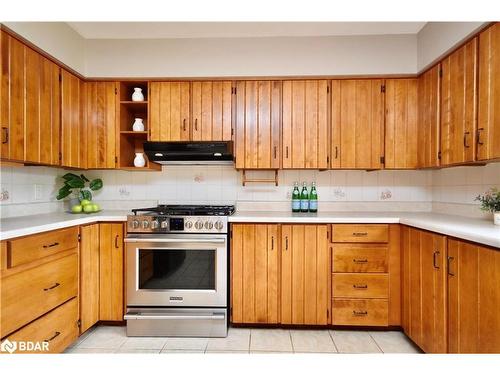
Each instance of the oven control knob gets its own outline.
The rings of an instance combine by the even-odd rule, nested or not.
[[[203,222],[199,220],[197,222],[196,220],[195,227],[195,228],[199,230],[203,228]]]
[[[190,221],[186,221],[185,224],[185,228],[187,229],[191,229],[193,225],[194,224]]]
[[[142,227],[145,229],[149,228],[149,223],[150,225],[149,221],[145,220],[142,222]]]
[[[217,230],[221,230],[223,229],[223,225],[222,221],[219,220],[215,222],[215,227]]]
[[[159,223],[158,220],[153,220],[151,223],[151,228],[153,229],[157,229],[159,227]]]
[[[160,225],[162,229],[166,229],[168,225],[168,223],[165,219],[163,222],[162,220]]]
[[[133,230],[134,229],[140,228],[139,227],[140,224],[138,220],[133,220],[132,223]]]
[[[210,221],[206,221],[205,224],[205,228],[208,229],[212,229],[213,227],[213,223]]]

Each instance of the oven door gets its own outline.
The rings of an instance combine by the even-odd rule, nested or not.
[[[126,247],[126,274],[127,306],[170,307],[227,307],[227,235],[179,234],[163,234],[161,235],[130,235],[125,239]]]

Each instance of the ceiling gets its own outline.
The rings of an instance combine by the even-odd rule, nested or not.
[[[84,38],[89,39],[164,39],[187,38],[225,38],[248,37],[276,37],[299,36],[331,36],[364,35],[411,34],[416,34],[425,26],[426,22],[68,22],[70,26]]]

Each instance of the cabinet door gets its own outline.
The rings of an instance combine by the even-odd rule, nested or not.
[[[500,293],[498,287],[500,283],[500,253],[497,249],[493,249],[462,241],[449,239],[448,244],[448,301],[449,305],[448,322],[449,353],[500,353],[500,316],[498,312],[500,305]]]
[[[417,79],[391,79],[386,80],[385,113],[385,169],[413,169],[417,167],[417,149],[418,145],[417,130]]]
[[[81,168],[87,168],[87,135],[86,112],[86,96],[84,83],[79,78],[64,70],[61,73],[62,78],[61,87],[61,165],[66,167]]]
[[[479,92],[478,125],[476,141],[477,143],[477,160],[484,160],[500,158],[500,24],[496,23],[480,34],[479,39]]]
[[[150,82],[150,89],[150,137],[151,141],[187,141],[190,137],[190,82]]]
[[[99,320],[114,321],[123,321],[123,297],[124,293],[123,284],[124,269],[123,262],[123,224],[108,223],[100,224],[99,233],[100,252],[99,267],[99,276],[100,274],[99,287],[100,300],[99,309]]]
[[[439,114],[440,108],[439,104],[440,98],[440,79],[439,75],[440,67],[440,63],[419,76],[418,81],[418,129],[417,133],[418,145],[418,167],[423,168],[439,167],[439,157],[440,145],[439,128],[440,118]]]
[[[278,288],[279,284],[279,248],[278,225],[234,224],[232,228],[231,292],[232,323],[279,323],[279,312],[278,308],[279,300]]]
[[[384,98],[383,94],[384,80],[333,80],[332,85],[332,168],[359,169],[377,169],[382,167],[382,158],[384,150]]]
[[[197,141],[228,141],[232,139],[231,108],[232,94],[232,81],[205,81],[203,82],[192,82],[192,112],[193,122],[191,139]]]
[[[283,81],[283,93],[282,124],[283,144],[282,167],[286,169],[328,169],[328,129],[329,107],[328,103],[329,81],[325,80],[298,80],[296,81]]]
[[[117,88],[115,82],[85,82],[86,89],[87,111],[87,168],[91,169],[102,168],[115,168],[116,162],[116,129],[117,123],[116,118],[117,108],[116,93]]]
[[[279,142],[281,107],[281,81],[238,81],[236,85],[236,132],[235,141],[236,169],[279,169],[280,151]]]
[[[473,161],[475,154],[475,136],[477,109],[477,37],[469,42],[443,60],[441,64],[442,71],[441,120],[441,148],[443,165],[456,164]]]
[[[330,271],[330,266],[328,252],[327,225],[283,225],[281,239],[282,254],[281,263],[281,324],[327,325],[329,316],[328,278]]]
[[[80,318],[81,322],[80,329],[80,335],[99,321],[99,223],[80,227],[81,242],[80,243],[80,290],[79,294],[80,300]]]

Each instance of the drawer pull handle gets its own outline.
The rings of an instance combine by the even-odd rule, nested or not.
[[[9,128],[5,127],[2,127],[3,135],[3,137],[2,144],[6,144],[9,143]]]
[[[451,265],[452,261],[456,258],[449,256],[447,258],[447,272],[449,276],[455,276],[455,274],[451,269]]]
[[[437,250],[433,252],[433,266],[434,268],[439,269],[440,268],[437,263],[437,257],[440,253],[440,251],[437,251]]]
[[[56,246],[60,245],[59,244],[58,242],[54,242],[54,243],[47,245],[43,245],[43,248],[50,248]]]
[[[353,262],[356,263],[366,263],[369,261],[366,259],[353,259]]]
[[[44,291],[48,291],[54,289],[59,286],[60,286],[60,283],[56,283],[52,286],[47,288],[44,288]]]
[[[366,236],[369,234],[366,232],[353,232],[352,235],[357,237]]]
[[[60,332],[56,331],[54,335],[50,338],[49,339],[45,339],[44,342],[48,342],[47,343],[53,340],[61,334]]]
[[[183,119],[183,131],[186,131],[186,119]]]
[[[119,242],[118,244],[119,236],[120,235],[116,235],[115,238],[115,248],[117,248],[118,250],[119,246]]]
[[[353,315],[356,316],[363,316],[368,315],[368,312],[366,311],[359,311],[353,310]]]
[[[362,285],[358,285],[354,284],[353,287],[353,288],[358,289],[366,289],[369,287],[366,284]]]

